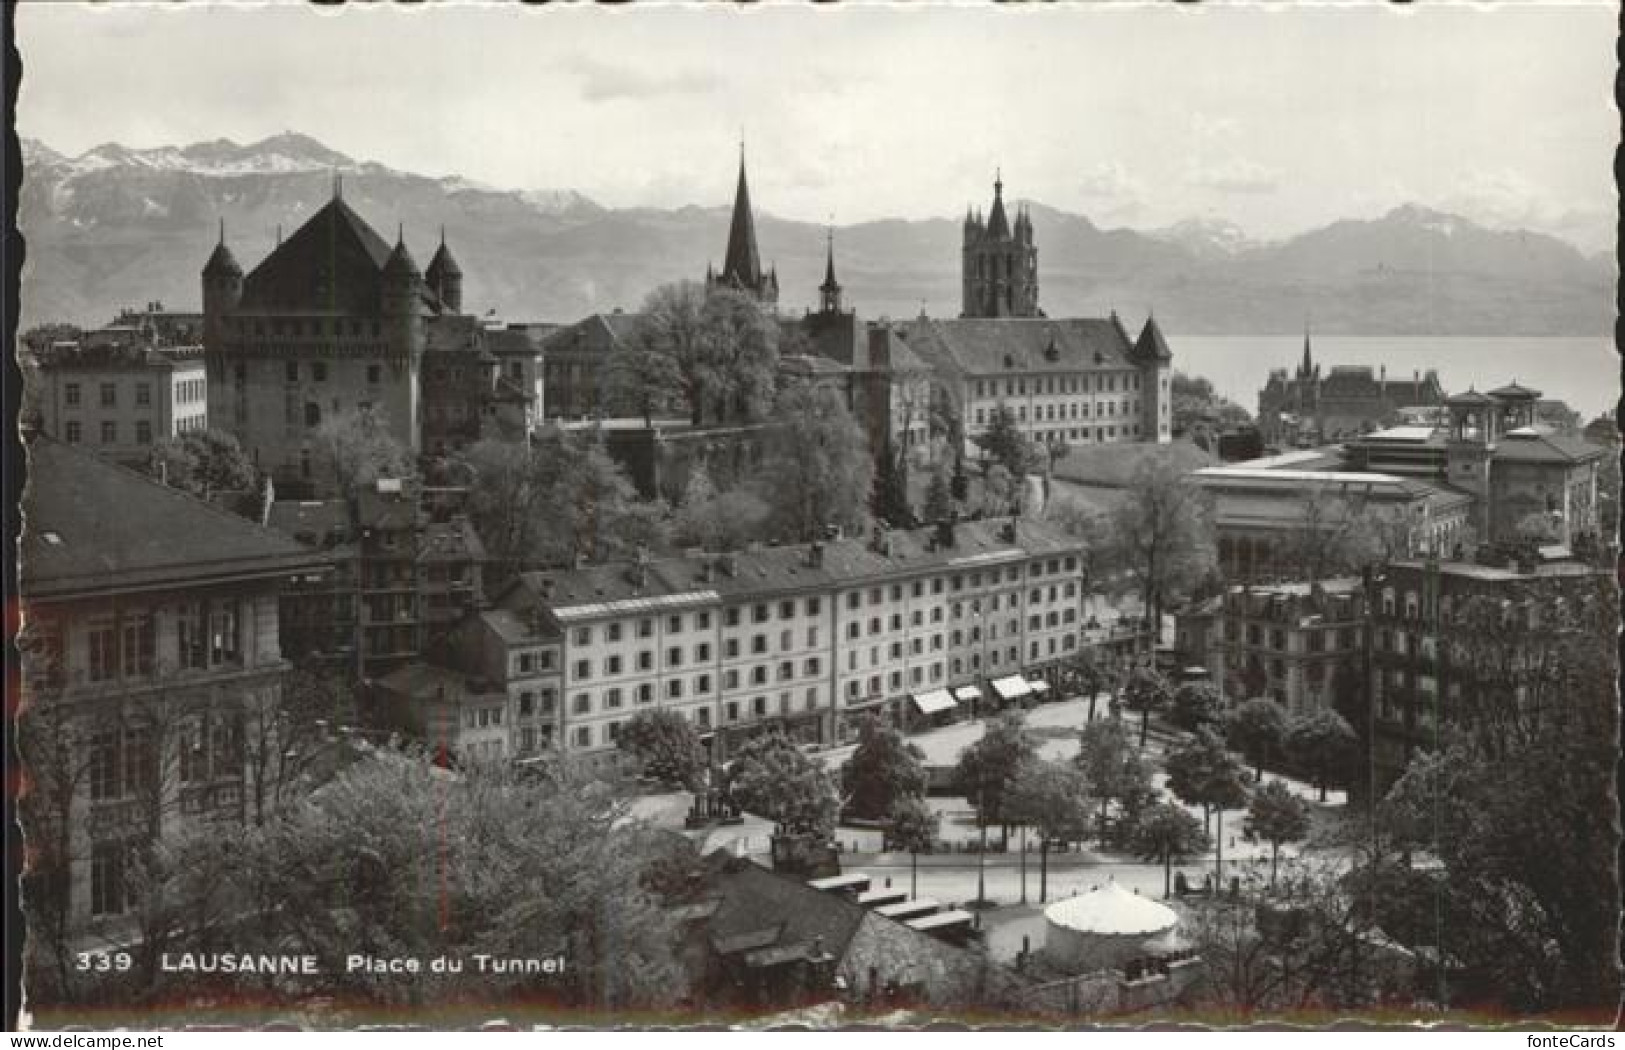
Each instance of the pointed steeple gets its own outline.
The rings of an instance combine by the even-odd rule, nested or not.
[[[425,272],[425,280],[445,307],[454,312],[460,311],[462,304],[462,271],[447,246],[444,225],[440,230],[440,243]]]
[[[1300,367],[1300,376],[1308,377],[1313,374],[1313,367],[1309,329],[1306,323],[1304,337],[1302,361]]]
[[[822,311],[826,313],[838,313],[841,308],[841,287],[835,276],[833,257],[833,228],[827,231],[827,245],[826,272],[823,283],[820,287]]]
[[[763,279],[756,239],[747,179],[743,147],[741,144],[740,161],[735,200],[721,279],[725,282],[734,282],[740,287],[755,290],[761,286]]]
[[[219,232],[217,244],[206,262],[203,272],[204,277],[241,277],[244,273],[225,243],[225,226],[223,216],[219,221]]]
[[[414,280],[422,275],[404,242],[404,225],[399,226],[397,242],[383,269],[384,277],[410,275]]]
[[[995,190],[995,198],[987,225],[987,234],[990,238],[1007,239],[1010,235],[1010,229],[1002,199],[1002,173],[996,171]]]

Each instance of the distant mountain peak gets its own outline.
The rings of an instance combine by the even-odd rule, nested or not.
[[[1165,228],[1147,231],[1147,236],[1182,247],[1201,258],[1228,257],[1258,246],[1258,242],[1249,237],[1244,230],[1231,220],[1217,217],[1205,216],[1188,218]]]

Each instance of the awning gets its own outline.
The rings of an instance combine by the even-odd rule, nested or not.
[[[1050,691],[1050,686],[1048,682],[1043,680],[1033,680],[1028,683],[1031,690],[1034,694],[1043,694]]]
[[[953,709],[956,705],[956,701],[946,689],[939,689],[913,695],[914,704],[922,714],[930,715]]]
[[[1014,700],[1027,696],[1031,691],[1028,683],[1021,675],[1014,675],[992,681],[991,685],[997,695],[1003,700]]]
[[[959,687],[954,690],[954,695],[957,700],[962,701],[967,701],[978,700],[982,698],[982,693],[978,686],[972,684]]]

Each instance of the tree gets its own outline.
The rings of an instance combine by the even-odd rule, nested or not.
[[[1366,565],[1387,557],[1403,557],[1410,553],[1409,530],[1403,519],[1378,511],[1375,507],[1357,508],[1355,503],[1340,493],[1321,486],[1306,493],[1301,502],[1298,517],[1282,542],[1280,561],[1294,579],[1315,582],[1334,576],[1355,572]]]
[[[911,880],[910,897],[918,897],[917,871],[917,857],[920,852],[930,852],[934,847],[940,827],[940,815],[928,807],[921,796],[904,796],[897,800],[890,813],[890,825],[885,836],[892,847],[909,851],[911,863]]]
[[[969,489],[969,480],[965,469],[963,453],[955,455],[953,472],[950,479],[950,494],[955,501],[962,502],[968,499]]]
[[[496,574],[507,577],[528,567],[568,566],[576,559],[603,561],[626,558],[664,544],[664,504],[641,500],[625,472],[598,442],[586,436],[557,430],[537,436],[529,445],[492,441],[479,442],[459,454],[458,463],[469,479],[469,511]]]
[[[770,510],[770,523],[779,535],[799,542],[824,538],[831,525],[850,533],[860,533],[865,519],[874,465],[866,448],[863,430],[850,414],[837,391],[821,385],[794,383],[782,390],[764,435],[764,459],[754,486]]]
[[[908,471],[906,459],[895,450],[889,437],[886,446],[877,453],[871,504],[874,517],[894,528],[911,528],[915,522],[909,503],[908,490]]]
[[[1215,560],[1212,523],[1206,496],[1199,487],[1186,482],[1178,464],[1168,457],[1147,457],[1138,464],[1123,499],[1110,511],[1113,560],[1135,583],[1148,618],[1160,634],[1162,609],[1202,579]]]
[[[729,551],[742,549],[750,542],[762,536],[769,513],[768,505],[747,487],[741,486],[719,492],[713,484],[710,469],[701,461],[690,472],[681,503],[672,522],[673,539],[679,546],[703,548],[708,551]]]
[[[1211,729],[1203,728],[1186,744],[1168,754],[1165,761],[1169,788],[1182,802],[1203,807],[1205,827],[1210,816],[1216,817],[1215,838],[1216,848],[1215,879],[1222,879],[1223,844],[1223,811],[1244,805],[1248,797],[1240,766],[1225,748],[1223,742]]]
[[[1342,716],[1327,708],[1317,708],[1287,723],[1284,741],[1287,752],[1297,764],[1310,773],[1319,791],[1320,801],[1325,802],[1329,782],[1342,779],[1355,756],[1358,740],[1352,728]]]
[[[1129,708],[1141,712],[1139,746],[1143,751],[1147,742],[1149,717],[1152,711],[1165,709],[1172,700],[1172,691],[1165,677],[1151,667],[1142,665],[1131,672],[1124,686],[1124,700]]]
[[[806,755],[781,733],[771,733],[749,741],[740,748],[727,769],[724,791],[742,808],[773,820],[780,834],[805,834],[827,841],[832,835],[841,804],[833,779],[818,763]]]
[[[1310,816],[1307,804],[1292,793],[1285,783],[1277,780],[1262,785],[1253,792],[1244,826],[1247,836],[1268,842],[1271,846],[1271,889],[1275,887],[1280,847],[1283,843],[1301,841],[1307,837],[1310,827]]]
[[[1090,721],[1080,731],[1080,748],[1073,762],[1083,774],[1088,794],[1099,804],[1099,836],[1105,842],[1109,805],[1115,802],[1124,817],[1143,807],[1155,794],[1152,784],[1152,772],[1130,740],[1126,726],[1118,717]]]
[[[708,763],[706,754],[699,738],[691,723],[678,712],[668,709],[640,710],[622,726],[617,736],[617,748],[635,757],[645,775],[666,783],[678,784],[690,791],[698,791],[703,787]]]
[[[1023,767],[1009,788],[1005,803],[1008,816],[1021,824],[1035,828],[1040,836],[1040,903],[1047,902],[1047,857],[1051,841],[1079,841],[1088,835],[1088,814],[1092,804],[1087,778],[1081,771],[1062,763],[1035,760]]]
[[[63,322],[48,322],[33,326],[17,338],[20,343],[36,354],[41,354],[49,351],[55,342],[76,342],[83,334],[82,328],[74,324]]]
[[[761,419],[773,401],[781,329],[774,317],[752,296],[744,292],[719,288],[708,293],[702,313],[703,352],[713,408],[711,417],[718,422],[752,422]]]
[[[1189,682],[1181,685],[1173,692],[1169,716],[1171,722],[1178,727],[1187,731],[1194,731],[1204,726],[1217,725],[1222,721],[1221,708],[1222,702],[1216,687],[1209,683],[1201,682]]]
[[[1261,781],[1264,765],[1280,755],[1284,745],[1287,720],[1281,705],[1266,697],[1255,697],[1235,707],[1224,719],[1224,730],[1226,741],[1254,763],[1257,778]]]
[[[925,755],[918,747],[908,742],[897,728],[869,714],[860,720],[858,726],[859,742],[853,754],[841,767],[842,792],[846,800],[846,812],[852,816],[872,820],[887,819],[903,801],[923,797],[928,779],[923,763]]]
[[[1001,824],[1007,845],[1010,819],[1005,810],[1005,795],[1026,766],[1035,760],[1037,752],[1036,739],[1027,731],[1022,715],[1017,711],[1007,711],[991,722],[982,738],[962,751],[955,773],[955,782],[970,803],[976,807],[980,823],[984,829],[990,824]]]
[[[453,777],[417,754],[381,749],[353,764],[242,843],[237,877],[248,917],[234,933],[231,951],[287,952],[340,960],[353,953],[382,957],[565,957],[569,967],[541,984],[533,975],[480,973],[471,960],[460,975],[377,973],[329,967],[311,992],[367,1001],[423,1004],[477,995],[484,1001],[546,998],[564,1007],[600,1011],[658,1007],[674,1001],[677,975],[672,921],[643,879],[662,851],[661,840],[627,817],[627,805],[610,786],[561,760],[539,776],[501,764],[473,763]],[[252,994],[257,981],[250,977],[229,990]]]
[[[925,522],[935,522],[947,520],[952,513],[954,508],[949,479],[946,473],[939,467],[932,475],[925,491],[922,515]]]
[[[1086,696],[1089,701],[1088,721],[1093,722],[1095,718],[1098,694],[1112,688],[1118,672],[1115,662],[1108,654],[1095,646],[1084,646],[1061,665],[1061,683],[1064,690],[1074,695]]]
[[[148,457],[147,472],[169,485],[205,499],[215,493],[251,490],[257,486],[257,475],[252,462],[233,435],[219,430],[207,429],[164,438],[155,443]]]
[[[1018,427],[1014,412],[1002,403],[994,409],[986,430],[972,439],[992,462],[1004,468],[1012,478],[1021,479],[1041,461],[1041,456]]]
[[[350,498],[382,478],[408,477],[414,470],[410,452],[391,435],[389,419],[381,408],[355,408],[327,417],[317,429],[314,436],[323,452],[340,492]]]
[[[1182,807],[1165,801],[1149,804],[1139,812],[1130,826],[1128,836],[1135,855],[1149,861],[1162,863],[1165,874],[1165,898],[1172,895],[1171,870],[1173,862],[1182,862],[1205,851],[1209,846],[1209,840],[1200,823]]]

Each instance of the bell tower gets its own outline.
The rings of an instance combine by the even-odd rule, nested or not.
[[[985,221],[977,214],[968,213],[964,225],[962,255],[962,318],[1043,317],[1038,305],[1037,253],[1029,212],[1018,206],[1014,223],[1009,220],[1002,197],[1002,176],[996,174],[994,201]]]

